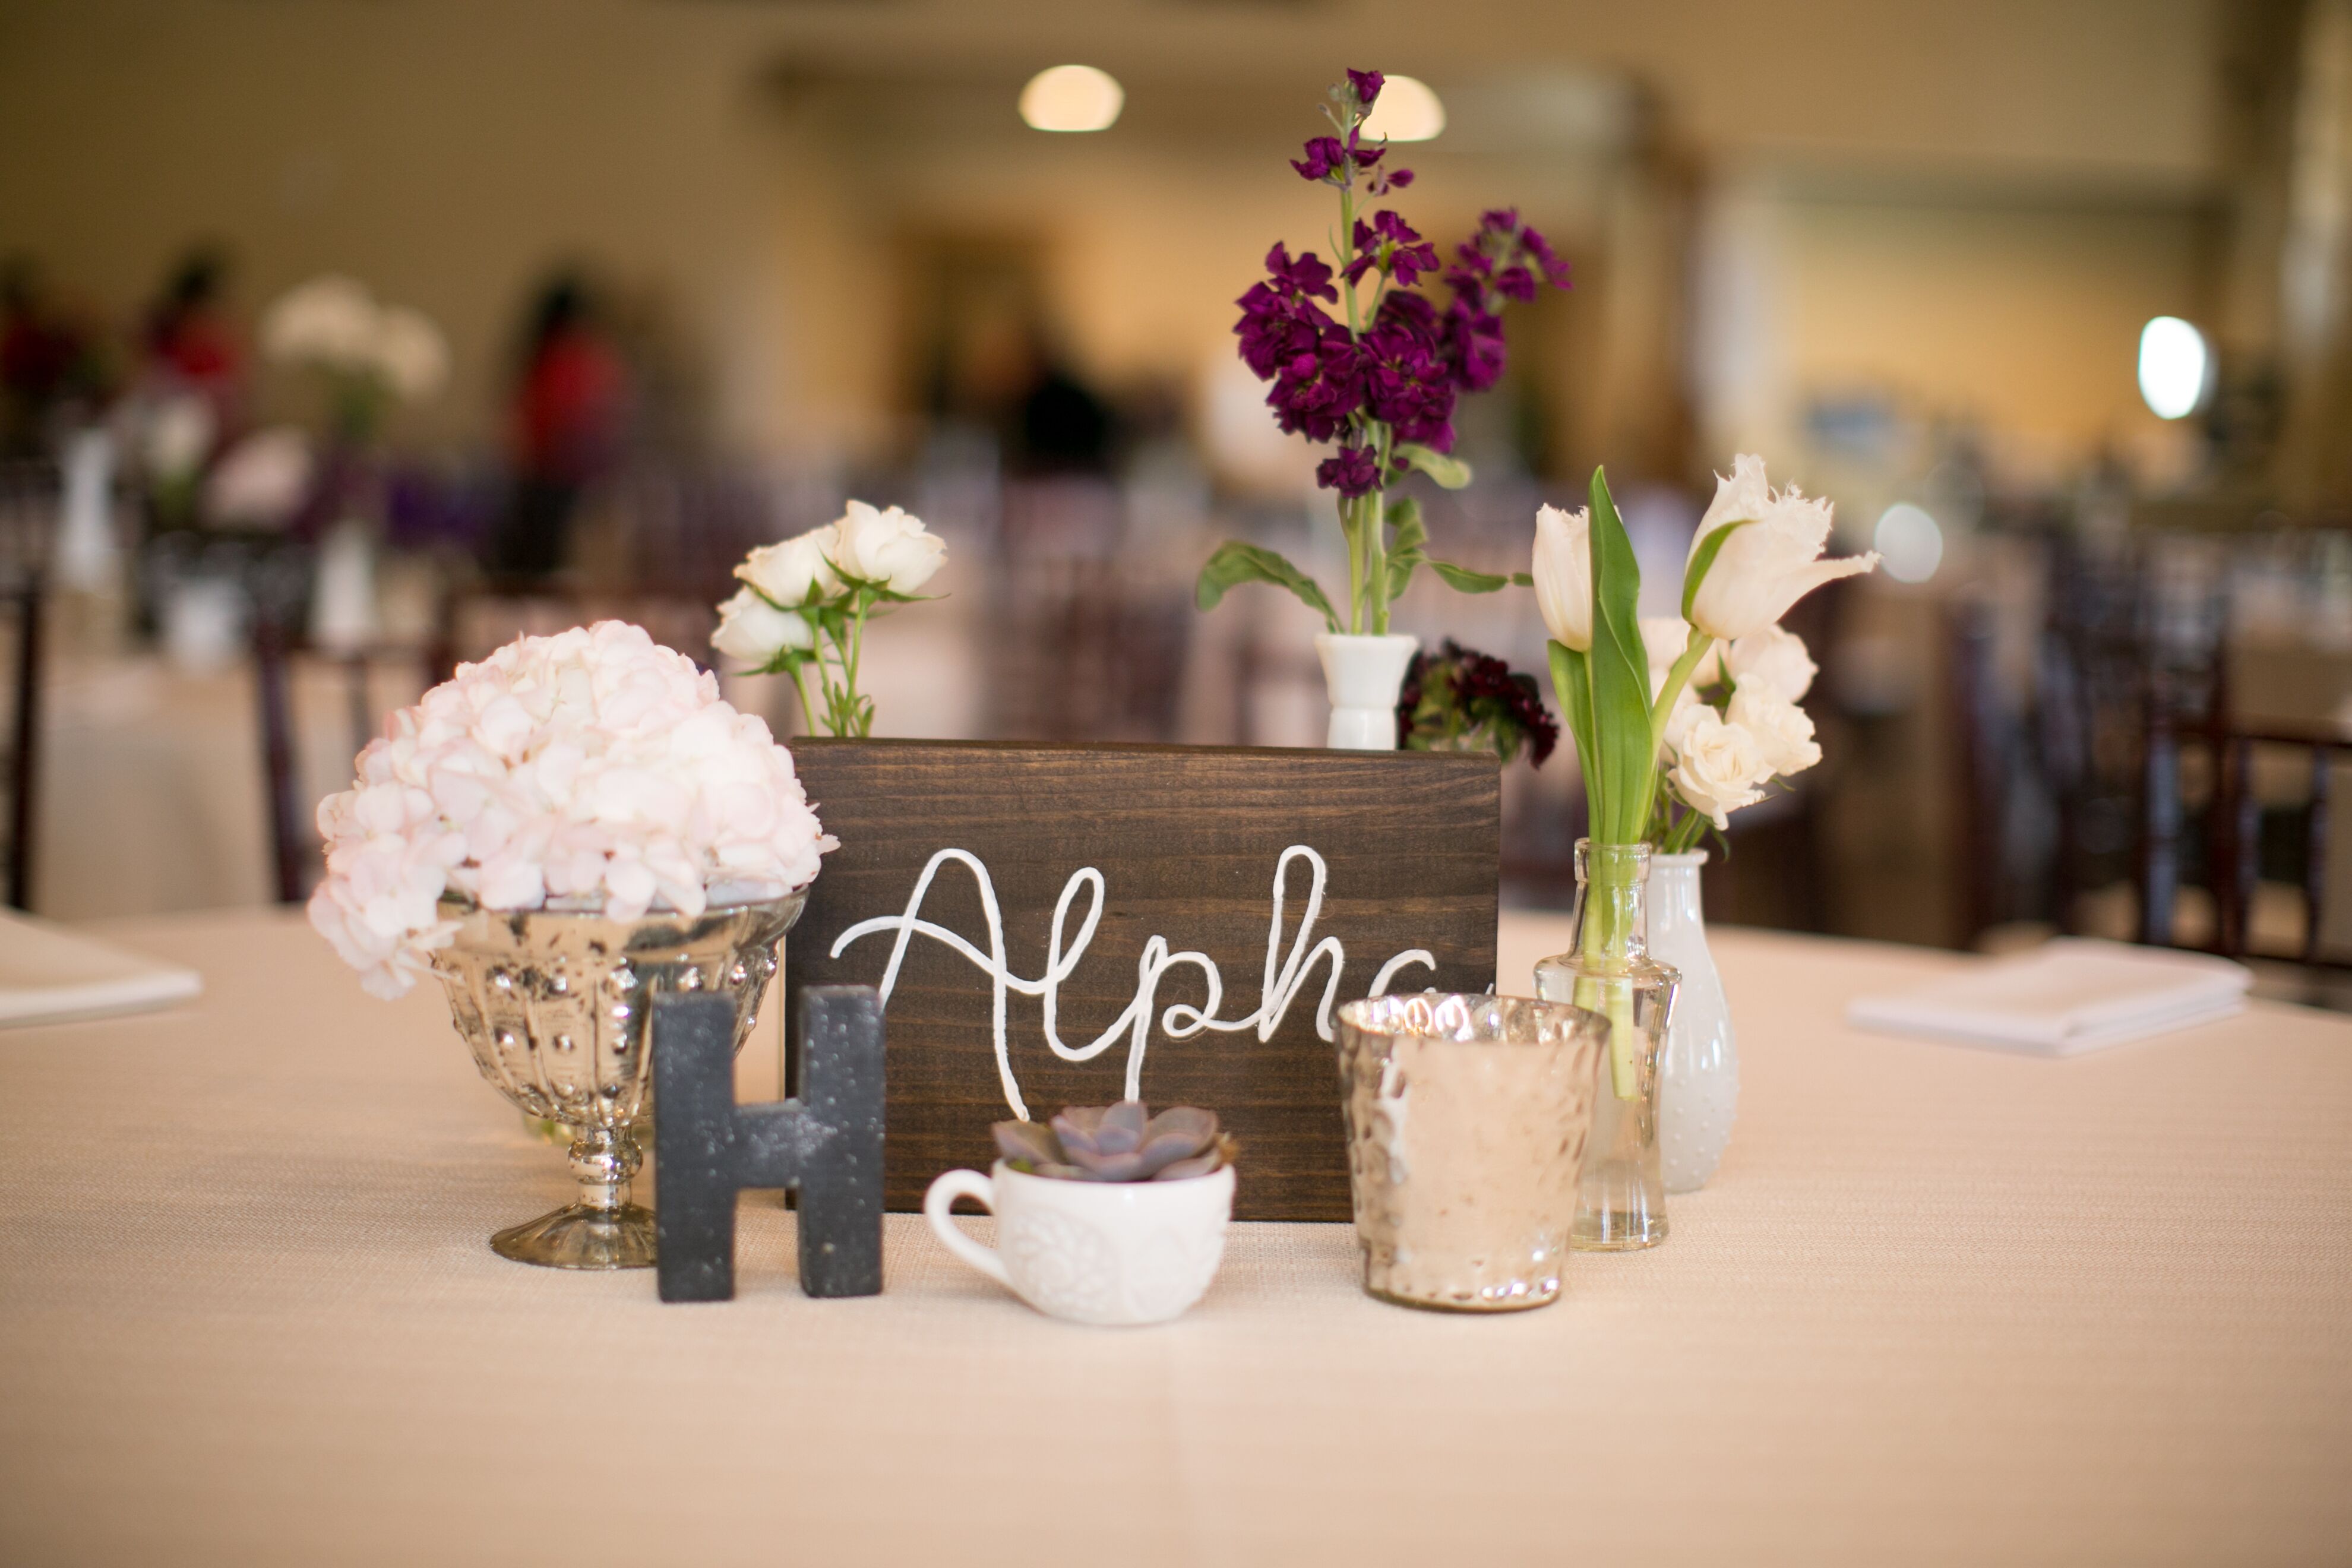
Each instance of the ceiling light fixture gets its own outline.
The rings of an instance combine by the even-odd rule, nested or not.
[[[1106,72],[1087,65],[1065,64],[1040,71],[1026,83],[1019,98],[1019,110],[1024,121],[1035,130],[1055,132],[1092,132],[1108,129],[1118,120],[1125,97],[1119,83]]]
[[[1435,138],[1446,128],[1446,112],[1434,92],[1424,83],[1409,76],[1389,75],[1363,130],[1366,136],[1398,142],[1423,142]]]

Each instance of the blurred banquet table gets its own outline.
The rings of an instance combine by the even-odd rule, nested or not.
[[[2279,1563],[2345,1560],[2352,1505],[2352,1020],[2284,1006],[2073,1061],[2049,1062],[1852,1033],[1840,1021],[1849,995],[1937,974],[1958,959],[1885,946],[1725,931],[1718,950],[1741,1029],[1746,1092],[1731,1154],[1710,1190],[1673,1203],[1674,1237],[1647,1254],[1578,1257],[1559,1305],[1495,1320],[1413,1313],[1364,1297],[1349,1226],[1240,1225],[1211,1295],[1171,1327],[1080,1330],[1043,1319],[948,1258],[912,1215],[889,1220],[885,1296],[817,1302],[793,1284],[792,1216],[765,1196],[745,1200],[736,1302],[664,1307],[647,1273],[583,1277],[513,1266],[488,1250],[487,1234],[561,1199],[569,1178],[477,1076],[432,993],[373,1004],[295,918],[264,911],[117,923],[106,934],[204,972],[207,995],[172,1013],[0,1033],[12,1191],[0,1267],[0,1560],[14,1563],[1008,1563],[1087,1560],[1138,1565],[1430,1562]],[[1507,919],[1505,989],[1566,935],[1557,917]]]

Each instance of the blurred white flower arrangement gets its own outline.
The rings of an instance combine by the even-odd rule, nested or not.
[[[317,819],[327,847],[327,875],[308,905],[310,921],[379,997],[404,994],[457,929],[439,910],[444,895],[459,895],[488,910],[591,909],[627,921],[657,908],[697,916],[711,904],[779,896],[809,884],[836,841],[824,833],[785,750],[758,716],[740,713],[719,697],[716,678],[630,624],[605,622],[549,637],[523,637],[429,691],[359,754],[354,786],[321,802]]]
[[[717,652],[743,662],[752,673],[787,673],[793,681],[808,724],[835,736],[868,736],[874,721],[874,702],[858,691],[858,678],[865,623],[887,606],[914,602],[945,561],[945,542],[897,506],[883,510],[852,500],[842,519],[804,534],[752,551],[734,573],[746,585],[719,606],[720,622],[712,640]],[[822,703],[813,698],[806,677],[814,669]]]
[[[420,310],[380,303],[362,284],[339,275],[325,275],[301,284],[277,300],[264,314],[260,331],[261,346],[271,360],[312,370],[327,382],[338,434],[362,443],[373,436],[391,404],[420,402],[436,394],[447,379],[450,354],[441,330]]]

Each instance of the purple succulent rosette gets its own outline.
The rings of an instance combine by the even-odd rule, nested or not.
[[[1215,1113],[1192,1107],[1171,1108],[1153,1117],[1141,1100],[1123,1100],[1108,1107],[1067,1107],[1048,1124],[1022,1121],[998,1121],[992,1126],[1000,1154],[1013,1170],[1051,1178],[1103,1183],[1171,1181],[1209,1174],[1231,1162],[1236,1150],[1232,1139],[1221,1132]]]
[[[1339,493],[1351,574],[1343,616],[1318,585],[1282,557],[1257,545],[1228,541],[1202,569],[1195,598],[1201,609],[1212,608],[1230,587],[1251,580],[1286,587],[1323,616],[1329,631],[1385,633],[1390,605],[1424,563],[1458,591],[1489,593],[1527,578],[1475,573],[1430,557],[1418,503],[1409,497],[1388,502],[1387,487],[1416,468],[1448,489],[1468,483],[1468,468],[1451,457],[1457,397],[1494,387],[1507,363],[1501,313],[1507,302],[1533,300],[1540,285],[1568,286],[1568,266],[1515,209],[1488,210],[1449,263],[1395,208],[1373,205],[1412,184],[1413,172],[1388,163],[1386,141],[1365,136],[1366,121],[1386,81],[1381,72],[1350,69],[1324,109],[1335,134],[1312,137],[1291,166],[1303,178],[1338,190],[1341,251],[1333,263],[1277,243],[1265,254],[1266,277],[1244,292],[1234,329],[1244,364],[1270,386],[1266,401],[1282,430],[1337,449],[1316,468],[1318,484]],[[1446,286],[1444,304],[1417,289],[1433,279]]]

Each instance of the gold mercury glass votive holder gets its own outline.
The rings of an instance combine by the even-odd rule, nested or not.
[[[1462,1311],[1503,1311],[1542,1306],[1558,1298],[1577,1203],[1578,1179],[1609,1028],[1604,1017],[1570,1005],[1510,997],[1425,993],[1360,1000],[1339,1008],[1338,1054],[1349,1138],[1351,1194],[1368,1293],[1402,1305]]]

